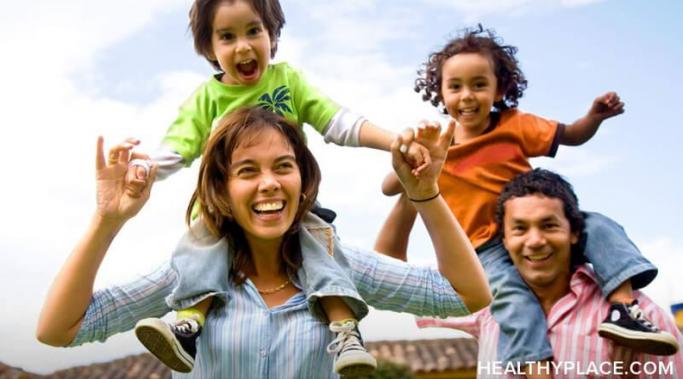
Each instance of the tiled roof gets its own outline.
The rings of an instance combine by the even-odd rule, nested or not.
[[[415,373],[436,372],[466,370],[476,368],[477,346],[476,340],[468,338],[451,339],[417,340],[381,341],[370,341],[366,343],[368,349],[376,358],[407,366]],[[13,368],[0,363],[0,379],[84,379],[97,378],[120,379],[170,379],[172,373],[150,354],[145,353],[127,357],[109,362],[76,367],[58,371],[46,376],[27,373],[19,369]]]
[[[450,339],[417,340],[380,341],[366,342],[367,347],[376,358],[407,366],[415,373],[454,371],[476,369],[478,348],[477,341],[472,338],[452,338]]]

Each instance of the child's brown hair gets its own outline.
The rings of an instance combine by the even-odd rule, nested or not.
[[[206,58],[216,70],[221,70],[218,62],[209,58],[212,52],[211,39],[213,28],[213,19],[218,5],[223,2],[227,2],[231,3],[238,0],[196,0],[190,10],[189,15],[190,20],[189,27],[192,33],[196,52]],[[279,0],[243,0],[250,4],[254,11],[261,19],[265,28],[268,32],[272,43],[271,56],[273,58],[277,50],[277,45],[281,30],[285,23],[285,18]]]
[[[494,71],[497,81],[498,92],[502,95],[502,99],[493,103],[495,109],[499,111],[517,107],[518,102],[527,86],[527,82],[516,58],[517,48],[510,45],[504,45],[492,29],[484,29],[480,23],[477,28],[465,29],[460,36],[448,42],[444,48],[437,52],[432,53],[422,69],[418,71],[419,77],[415,83],[415,91],[422,94],[423,101],[429,101],[436,107],[443,106],[442,87],[442,69],[446,60],[459,53],[479,53],[490,58],[494,66]],[[444,113],[447,113],[444,107]]]

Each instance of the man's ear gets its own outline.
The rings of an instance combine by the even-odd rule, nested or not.
[[[570,240],[570,244],[573,245],[577,244],[579,240],[579,233],[577,232],[572,232],[571,235]]]

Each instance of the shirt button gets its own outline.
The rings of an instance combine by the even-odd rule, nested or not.
[[[265,349],[261,349],[260,351],[260,355],[263,357],[266,357],[267,355],[267,353]]]

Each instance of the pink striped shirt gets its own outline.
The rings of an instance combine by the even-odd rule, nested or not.
[[[547,316],[548,326],[548,337],[553,349],[554,359],[542,372],[550,372],[556,378],[603,378],[607,377],[662,378],[683,378],[683,351],[668,357],[656,356],[634,352],[629,349],[618,346],[598,335],[597,327],[607,316],[609,305],[602,296],[592,270],[584,265],[573,274],[570,283],[570,292],[555,303]],[[493,318],[488,307],[469,316],[444,319],[417,318],[418,327],[447,327],[461,330],[473,335],[479,340],[478,362],[478,378],[497,378],[502,377],[517,378],[521,370],[514,366],[509,366],[496,359],[499,334],[499,326]],[[661,329],[670,333],[683,345],[683,339],[671,316],[642,293],[634,290],[634,295],[638,300],[641,308],[649,319]]]

